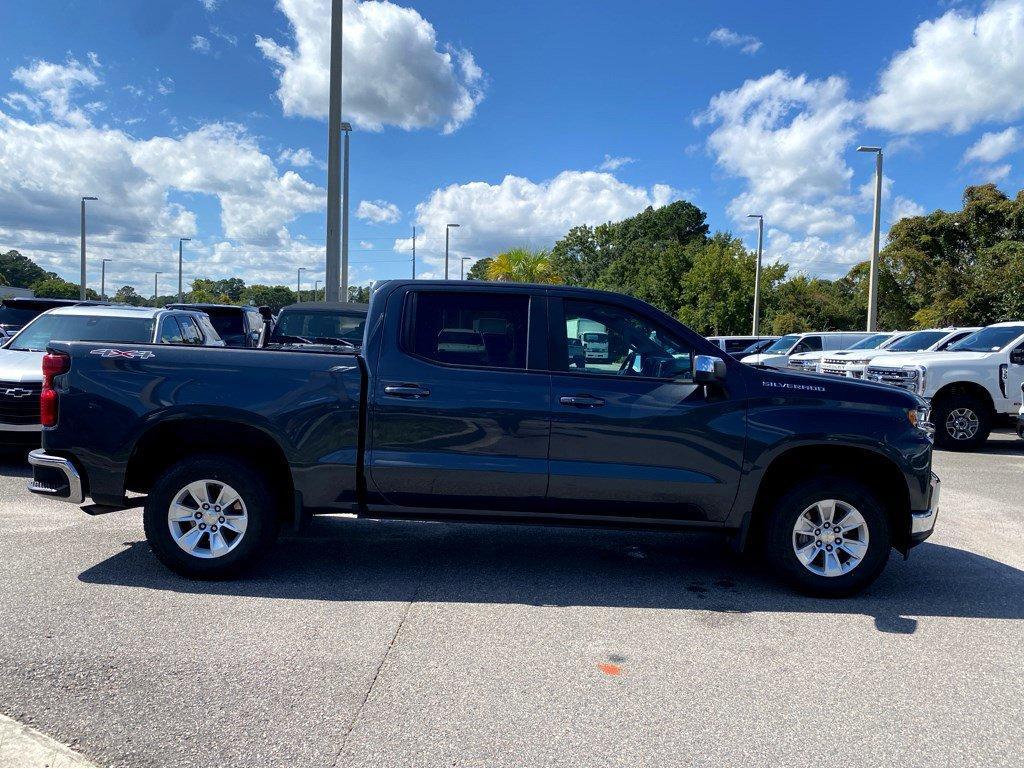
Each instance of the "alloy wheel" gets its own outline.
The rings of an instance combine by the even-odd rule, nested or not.
[[[815,503],[806,508],[795,521],[792,533],[792,546],[797,559],[806,569],[819,576],[836,577],[849,573],[861,563],[868,550],[869,534],[867,523],[859,511],[851,505],[841,500],[827,499]]]
[[[210,479],[202,479],[188,484],[176,493],[168,509],[167,519],[172,537],[178,546],[189,555],[200,558],[219,558],[234,550],[244,538],[248,522],[248,513],[244,502],[236,490],[224,482]]]

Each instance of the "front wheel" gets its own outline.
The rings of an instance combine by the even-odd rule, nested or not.
[[[148,495],[144,510],[144,526],[147,539],[158,559],[175,572],[191,578],[212,579],[231,576],[248,567],[265,554],[277,537],[279,522],[272,495],[262,477],[247,465],[233,458],[219,455],[201,455],[180,461],[159,477]]]
[[[981,446],[988,438],[992,428],[992,412],[981,399],[967,394],[944,396],[933,408],[933,420],[935,427],[935,441],[942,448],[953,450],[972,450]]]
[[[867,487],[858,482],[839,477],[823,477],[799,484],[779,498],[771,513],[767,538],[768,558],[777,573],[801,592],[822,597],[841,597],[855,594],[873,582],[885,567],[889,554],[891,539],[888,519],[880,503]]]

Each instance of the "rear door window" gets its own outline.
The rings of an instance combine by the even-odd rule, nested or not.
[[[410,295],[412,311],[407,337],[408,350],[418,356],[444,364],[519,369],[526,369],[529,297],[524,295],[465,292],[417,292]]]
[[[197,345],[203,344],[203,337],[194,319],[189,316],[183,315],[177,317],[178,322],[181,329],[184,344]]]
[[[163,344],[183,344],[184,342],[182,331],[174,316],[165,316],[160,325],[160,331],[159,342]]]

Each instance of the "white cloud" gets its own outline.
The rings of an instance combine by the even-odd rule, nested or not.
[[[784,230],[817,236],[848,231],[855,224],[850,210],[855,202],[849,191],[852,172],[845,160],[853,137],[853,122],[857,113],[856,105],[846,98],[847,81],[837,77],[811,81],[805,76],[791,77],[786,72],[778,71],[759,79],[746,81],[740,88],[713,96],[707,111],[696,119],[697,124],[714,124],[707,143],[721,169],[744,180],[747,188],[727,205],[729,213],[739,223],[750,213],[762,213],[768,225]]]
[[[211,50],[209,39],[202,35],[196,34],[192,36],[191,43],[191,48],[196,51],[203,54],[208,54]]]
[[[498,184],[476,181],[434,190],[428,198],[416,206],[415,221],[418,227],[417,252],[426,268],[420,276],[443,276],[445,229],[446,223],[459,223],[461,228],[453,231],[450,249],[452,274],[458,275],[458,258],[488,256],[513,246],[549,247],[573,226],[619,220],[633,215],[649,206],[662,206],[678,197],[677,191],[666,185],[658,184],[648,189],[625,184],[608,173],[569,170],[541,183],[509,174]],[[411,239],[397,239],[394,249],[407,254],[411,248]]]
[[[71,106],[71,96],[74,91],[81,88],[92,89],[102,82],[98,72],[100,65],[96,54],[88,53],[88,64],[84,64],[69,55],[65,63],[61,64],[40,60],[33,61],[31,65],[15,69],[10,77],[32,93],[32,97],[22,94],[10,94],[7,98],[38,113],[38,105],[34,110],[30,106],[32,102],[44,104],[56,120],[72,125],[86,125],[89,121],[82,111]]]
[[[1014,119],[1024,112],[1024,0],[999,0],[990,4],[975,17],[955,8],[936,19],[923,22],[915,29],[911,46],[894,57],[881,75],[878,93],[866,103],[867,125],[902,133],[946,130],[959,134],[982,122]]]
[[[378,130],[389,124],[409,130],[440,125],[449,134],[469,119],[483,97],[483,74],[470,52],[447,45],[439,47],[436,31],[417,11],[388,2],[346,0],[344,7],[344,117],[363,129]],[[295,40],[294,47],[277,43],[272,38],[257,37],[257,47],[274,65],[279,81],[277,93],[286,115],[325,118],[328,110],[330,31],[330,0],[278,0],[277,4],[291,24]]]
[[[394,204],[384,200],[380,200],[370,201],[364,200],[360,202],[355,216],[360,219],[372,224],[392,224],[398,222],[401,217],[401,210]]]
[[[921,205],[909,198],[902,196],[897,196],[893,202],[891,213],[891,221],[896,222],[904,218],[920,216],[925,213],[925,209]]]
[[[754,54],[763,46],[762,42],[756,37],[752,35],[743,35],[725,27],[720,27],[713,30],[708,36],[707,41],[716,43],[726,47],[739,47],[742,53],[749,54]]]
[[[1009,127],[1002,131],[985,133],[964,152],[963,163],[973,162],[994,163],[1021,148],[1024,143],[1024,138],[1016,127]]]
[[[281,151],[278,157],[278,163],[290,165],[294,167],[307,167],[316,165],[320,165],[308,148],[286,149]]]
[[[603,171],[614,171],[628,164],[635,162],[634,158],[626,156],[615,157],[605,154],[603,162],[599,165],[598,170]]]
[[[198,0],[207,12],[211,12],[215,11],[218,7],[221,0]]]

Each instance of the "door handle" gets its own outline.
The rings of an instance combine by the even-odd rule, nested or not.
[[[558,401],[563,405],[580,408],[594,408],[603,406],[605,402],[603,398],[582,394],[581,395],[561,396]]]
[[[415,384],[405,384],[401,385],[388,385],[384,387],[384,394],[404,398],[427,398],[430,394],[430,390]]]

